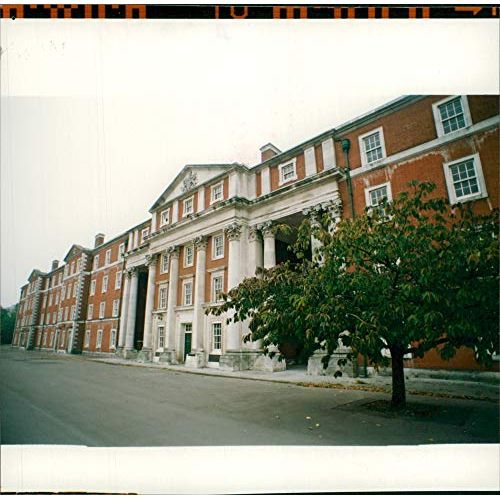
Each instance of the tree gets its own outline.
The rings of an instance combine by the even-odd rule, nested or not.
[[[12,343],[13,334],[15,326],[17,307],[17,305],[8,308],[0,307],[1,320],[0,321],[1,343],[4,344],[8,344]]]
[[[443,359],[450,359],[459,347],[473,348],[477,361],[488,366],[492,361],[492,353],[499,352],[498,325],[498,235],[497,212],[484,216],[475,215],[468,206],[450,206],[446,200],[433,196],[434,184],[413,182],[409,186],[409,191],[401,194],[392,202],[386,202],[356,218],[343,220],[334,227],[328,212],[320,214],[316,224],[304,221],[298,230],[298,238],[293,248],[299,260],[296,264],[284,263],[264,272],[258,277],[247,279],[224,296],[224,303],[209,310],[214,314],[234,310],[233,322],[249,318],[250,334],[246,340],[262,339],[265,349],[286,337],[295,336],[303,340],[307,355],[320,347],[328,353],[322,360],[326,366],[332,353],[342,344],[352,348],[351,358],[364,354],[376,366],[390,363],[384,352],[389,352],[392,366],[392,405],[399,408],[405,405],[404,355],[410,354],[419,358],[435,347]],[[318,258],[313,261],[304,258],[312,235],[321,242]]]

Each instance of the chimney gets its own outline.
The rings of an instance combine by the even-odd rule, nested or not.
[[[281,151],[271,143],[268,143],[260,148],[261,156],[261,162],[264,162],[269,159],[281,153]]]
[[[57,260],[53,260],[52,263],[51,271],[53,271],[57,269],[59,265],[59,261]]]
[[[95,237],[95,243],[94,248],[95,248],[103,244],[104,242],[105,235],[101,233],[98,233]]]

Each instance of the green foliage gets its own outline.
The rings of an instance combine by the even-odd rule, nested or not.
[[[0,335],[2,344],[10,344],[12,341],[15,324],[16,317],[17,305],[9,308],[0,307],[1,320],[0,325]]]
[[[498,318],[498,224],[496,212],[486,216],[474,215],[468,206],[449,206],[446,200],[433,196],[434,184],[413,182],[409,186],[409,190],[390,203],[385,203],[353,220],[342,220],[332,231],[332,221],[327,212],[322,215],[317,226],[304,221],[293,249],[299,260],[298,264],[283,263],[270,270],[264,270],[259,277],[247,279],[225,297],[225,303],[208,311],[215,314],[233,310],[235,322],[250,317],[251,340],[262,339],[265,347],[292,336],[304,342],[306,355],[321,347],[331,355],[340,342],[353,348],[353,355],[364,354],[375,364],[387,364],[387,358],[382,357],[382,348],[390,351],[394,367],[396,357],[400,362],[402,375],[402,357],[409,352],[418,357],[435,347],[444,359],[452,358],[457,348],[464,346],[474,349],[477,361],[486,365],[491,364],[492,352],[499,352]],[[322,243],[318,261],[312,262],[304,258],[312,235]]]

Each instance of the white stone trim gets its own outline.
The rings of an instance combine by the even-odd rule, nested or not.
[[[161,228],[167,226],[170,222],[170,207],[168,207],[160,212],[160,221],[159,228]],[[167,214],[166,221],[165,223],[164,221],[164,214]]]
[[[204,211],[205,207],[205,187],[203,184],[198,190],[198,200],[197,213]]]
[[[183,207],[183,211],[182,215],[183,219],[187,217],[187,216],[195,213],[194,210],[194,195],[192,195],[187,197],[182,200]],[[191,201],[191,209],[188,213],[186,210],[186,203],[189,201]]]
[[[296,157],[295,157],[278,165],[279,179],[278,185],[281,186],[290,182],[297,180],[298,176],[297,177],[296,161]],[[293,165],[294,176],[288,179],[283,179],[283,169],[289,165]]]
[[[315,148],[316,147],[312,146],[304,150],[305,172],[305,176],[307,177],[316,174],[317,170],[316,165]]]
[[[386,158],[385,140],[382,125],[365,133],[359,136],[358,137],[359,148],[360,154],[361,164],[364,166],[375,166],[381,161]],[[376,134],[379,133],[379,137],[382,151],[382,157],[369,163],[366,154],[364,139],[369,136]]]
[[[221,201],[223,201],[224,197],[224,184],[223,180],[220,181],[215,183],[211,185],[210,186],[210,205],[212,205]],[[220,187],[221,189],[221,197],[217,199],[214,198],[214,192],[216,188],[217,188]]]
[[[270,178],[270,171],[268,165],[261,170],[261,195],[264,195],[270,193],[271,189]]]
[[[443,164],[444,173],[447,187],[449,200],[451,204],[461,203],[484,198],[488,196],[481,163],[480,157],[478,153],[460,158]],[[450,167],[459,163],[469,160],[472,159],[479,187],[479,193],[464,196],[457,198],[454,187],[453,179],[452,179]]]
[[[334,142],[332,138],[328,138],[321,143],[324,170],[332,169],[336,167],[336,158],[335,153]]]
[[[376,205],[372,205],[371,202],[370,192],[377,189],[384,187],[387,187],[387,200],[388,202],[392,201],[392,193],[391,184],[390,182],[386,182],[384,183],[367,187],[364,189],[365,195],[365,199],[366,207],[368,208],[373,207]]]
[[[450,133],[446,134],[444,130],[439,109],[439,107],[446,103],[460,97],[464,116],[465,126],[458,130],[465,129],[472,125],[472,120],[469,107],[468,102],[467,96],[463,95],[453,95],[455,96],[450,96],[432,104],[432,108],[436,130],[437,136],[440,137],[451,134]]]
[[[221,233],[215,234],[212,235],[212,242],[211,261],[216,260],[223,259],[225,254],[225,236],[223,230]],[[216,256],[215,251],[216,246],[215,243],[215,238],[219,238],[217,237],[222,237],[222,254],[218,256]]]
[[[214,286],[216,277],[217,278],[222,278],[222,286],[221,293],[225,293],[224,280],[225,273],[224,269],[219,271],[211,271],[210,274],[210,302],[212,303],[216,303],[220,301],[216,299],[215,290]]]

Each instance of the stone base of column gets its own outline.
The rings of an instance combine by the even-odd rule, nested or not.
[[[189,353],[186,357],[185,364],[186,367],[195,368],[202,368],[206,366],[206,363],[207,357],[205,352],[191,352],[193,353]]]
[[[153,354],[154,354],[152,350],[147,348],[143,348],[142,350],[137,353],[137,361],[142,363],[147,362],[152,362],[153,358]]]
[[[346,358],[349,351],[344,348],[336,351],[331,355],[329,362],[325,369],[323,365],[322,358],[326,355],[325,351],[318,350],[308,359],[307,375],[325,375],[332,376],[339,371],[344,375],[351,377],[359,377],[359,368],[356,360],[350,360],[343,366],[338,366],[338,361]]]
[[[261,352],[257,351],[237,350],[239,351],[228,351],[220,356],[219,363],[219,369],[229,371],[241,371],[254,369],[254,367],[258,359],[262,354]]]
[[[124,359],[130,359],[134,360],[137,359],[138,354],[136,350],[124,348],[119,348],[116,352],[116,356],[120,357]]]
[[[159,355],[159,363],[161,363],[171,365],[177,365],[178,363],[176,356],[176,352],[174,350],[170,350],[164,352]]]
[[[273,372],[280,372],[286,370],[286,363],[284,359],[280,361],[278,352],[273,358],[261,352],[257,354],[252,370],[256,371]]]

